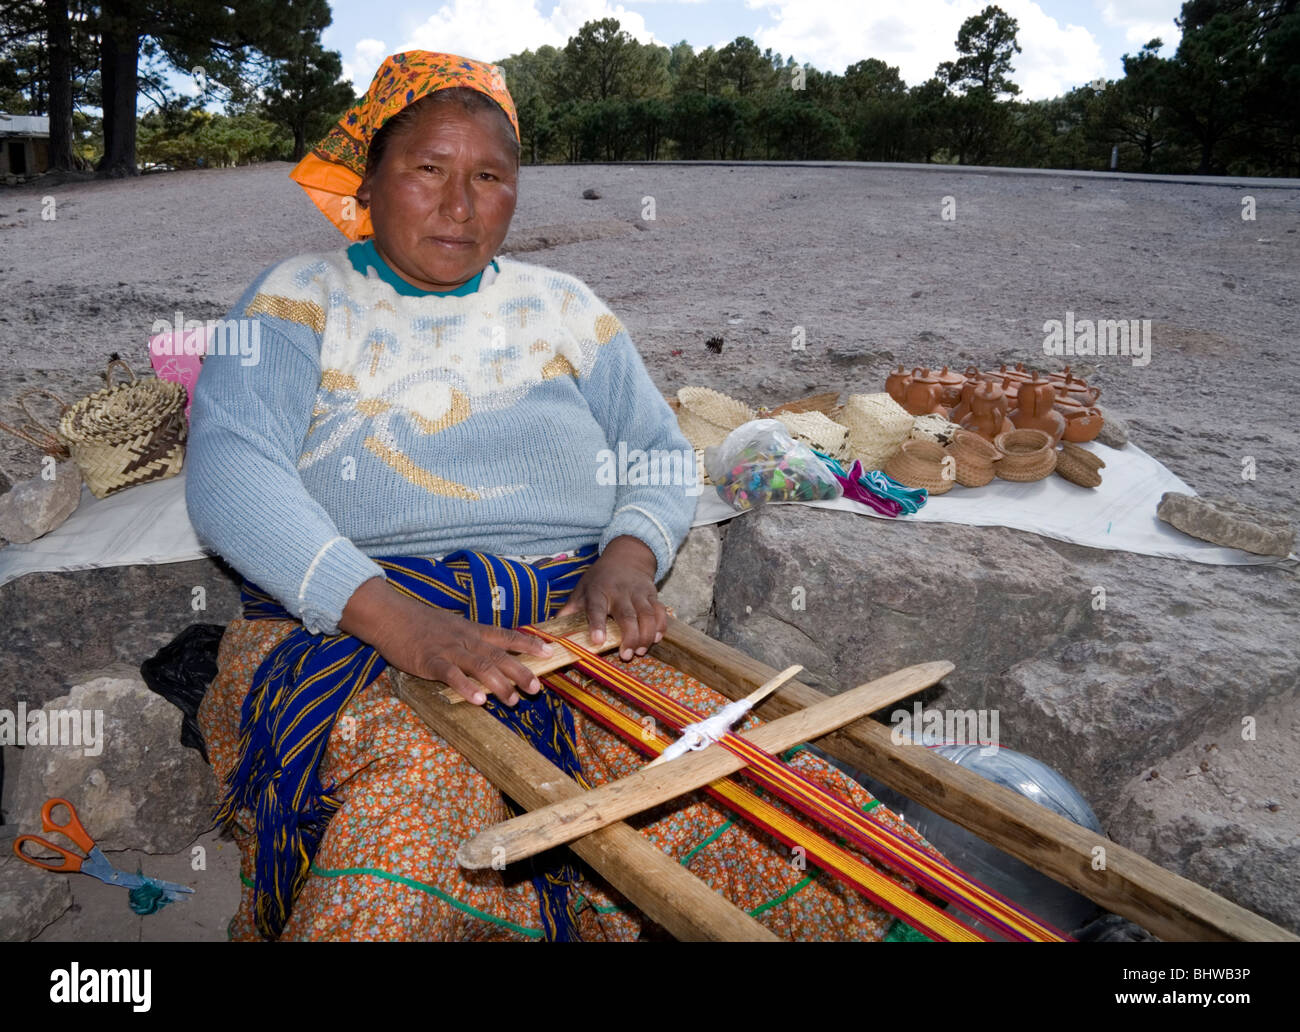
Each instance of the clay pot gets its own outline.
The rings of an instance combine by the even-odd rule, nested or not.
[[[904,404],[906,397],[907,389],[912,381],[912,377],[904,371],[904,367],[900,364],[896,372],[890,374],[887,378],[885,388],[890,397],[900,405]]]
[[[1038,381],[1036,373],[1035,378],[1019,387],[1017,407],[1009,413],[1009,417],[1017,429],[1036,429],[1047,433],[1054,447],[1059,442],[1066,429],[1067,420],[1055,407],[1058,398],[1051,380]]]
[[[971,397],[971,411],[961,424],[963,429],[971,430],[987,440],[992,441],[1000,434],[1015,428],[1007,416],[1007,401],[1001,389],[993,384],[985,383],[976,388]]]
[[[920,380],[913,377],[908,387],[903,407],[914,416],[933,414],[947,416],[949,410],[942,400],[943,387],[939,382]]]
[[[1064,380],[1054,385],[1058,393],[1085,406],[1095,405],[1099,399],[1101,392],[1100,388],[1088,386],[1086,382],[1067,376]]]
[[[996,378],[1000,380],[1010,379],[1018,384],[1019,382],[1028,381],[1031,377],[1031,373],[1023,368],[1023,363],[1017,363],[1014,369],[1008,369],[1005,364],[1000,365]]]
[[[970,401],[981,380],[969,380],[961,387],[959,399],[948,418],[953,422],[959,424],[970,414]]]
[[[1101,430],[1104,422],[1100,409],[1093,407],[1080,407],[1066,410],[1066,424],[1062,439],[1071,443],[1082,443],[1096,439]]]
[[[950,407],[959,403],[961,390],[966,381],[966,377],[951,370],[945,365],[936,376],[943,390],[942,399],[945,405]]]
[[[1068,419],[1071,418],[1072,414],[1076,416],[1082,413],[1086,406],[1075,400],[1069,395],[1063,397],[1058,393],[1054,407],[1064,416]]]
[[[928,384],[935,384],[941,387],[943,386],[938,374],[927,367],[914,367],[911,373],[911,378],[914,383],[918,382]]]
[[[1008,409],[1015,406],[1018,400],[1019,387],[1023,381],[1005,377],[999,385],[1007,402]]]

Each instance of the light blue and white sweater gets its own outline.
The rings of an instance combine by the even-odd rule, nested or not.
[[[370,269],[362,276],[342,250],[287,260],[262,273],[234,307],[227,320],[247,319],[257,345],[241,354],[208,353],[195,390],[187,463],[187,505],[197,533],[238,571],[273,595],[313,633],[335,633],[344,605],[359,585],[384,571],[370,557],[390,555],[442,556],[463,548],[517,556],[556,554],[630,534],[649,545],[664,576],[692,520],[697,495],[692,452],[621,323],[584,283],[562,272],[502,259],[472,294],[403,296]],[[624,451],[684,455],[692,463],[687,484],[665,485],[660,477],[610,477],[610,455]]]

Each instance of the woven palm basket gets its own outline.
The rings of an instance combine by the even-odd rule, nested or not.
[[[1105,467],[1105,462],[1097,455],[1069,442],[1065,442],[1057,455],[1055,472],[1067,480],[1080,486],[1091,488],[1100,487],[1102,480],[1099,470]]]
[[[721,444],[728,434],[739,426],[756,418],[756,412],[744,403],[708,388],[687,386],[678,390],[679,407],[677,413],[679,427],[695,449],[703,449]]]
[[[927,414],[915,418],[914,423],[909,435],[909,439],[924,439],[933,441],[943,446],[948,445],[961,428],[956,424],[938,414]]]
[[[784,413],[799,413],[816,411],[829,415],[838,405],[839,392],[827,392],[780,404],[770,409],[763,409],[759,414],[774,416]]]
[[[1056,467],[1057,453],[1048,434],[1040,430],[1028,429],[1020,429],[999,434],[994,442],[1004,456],[995,463],[995,472],[998,478],[1014,482],[1031,482],[1041,480],[1050,475]]]
[[[944,476],[946,454],[943,447],[932,441],[914,439],[905,441],[898,452],[886,462],[883,471],[886,475],[908,487],[926,489],[930,495],[939,495],[950,491],[955,483],[954,479]],[[950,470],[953,463],[948,463],[946,468]]]
[[[794,412],[776,412],[773,416],[786,426],[795,440],[807,444],[813,448],[838,460],[848,460],[850,456],[850,432],[848,428],[834,421],[820,411]]]
[[[852,458],[860,459],[865,470],[880,470],[900,448],[912,430],[915,418],[886,393],[867,395],[851,395],[835,418],[850,430],[849,446]]]
[[[73,404],[62,415],[58,429],[91,492],[100,499],[123,488],[175,476],[182,468],[187,428],[184,412],[188,393],[182,384],[155,379],[139,380],[123,361],[111,360],[106,375],[109,386]],[[112,367],[119,366],[131,377],[130,383],[112,384]]]
[[[1002,455],[995,446],[978,434],[964,429],[958,429],[951,443],[946,448],[947,453],[955,459],[956,465],[955,478],[957,483],[967,487],[983,487],[995,478],[994,464]]]

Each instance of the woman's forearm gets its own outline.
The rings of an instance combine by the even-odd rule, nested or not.
[[[390,640],[393,633],[411,622],[412,617],[418,617],[427,607],[401,594],[384,577],[375,577],[365,581],[355,590],[344,607],[339,623],[340,630],[378,648],[386,641]]]

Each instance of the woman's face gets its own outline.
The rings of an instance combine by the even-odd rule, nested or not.
[[[435,105],[419,112],[415,121],[387,143],[382,159],[357,191],[358,200],[369,209],[376,247],[383,259],[409,283],[426,290],[450,291],[476,276],[489,262],[504,242],[515,207],[518,175],[515,157],[509,148],[497,116],[487,111],[468,112],[457,103]]]

